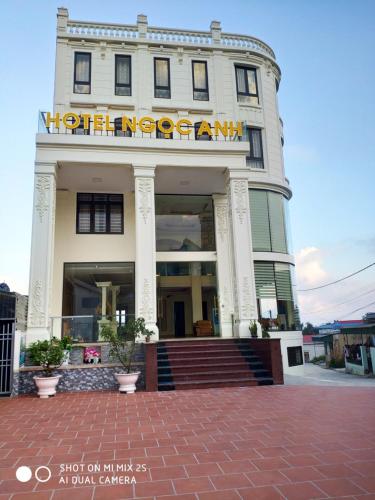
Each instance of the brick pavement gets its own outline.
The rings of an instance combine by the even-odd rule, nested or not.
[[[299,500],[319,498],[375,499],[375,390],[370,388],[268,386],[184,391],[127,395],[111,392],[60,394],[48,400],[26,397],[0,400],[0,499],[72,500],[89,499],[165,499],[176,498],[180,500],[282,499]],[[51,479],[43,483],[35,479],[22,483],[15,478],[15,470],[22,465],[28,465],[34,473],[38,466],[48,466],[52,473]],[[136,484],[100,484],[113,476],[135,478]],[[69,472],[62,474],[68,484],[61,484],[60,465],[85,468],[81,473]],[[105,472],[104,466],[115,469],[133,463],[133,472]],[[79,477],[96,484],[70,484]],[[145,471],[134,470],[137,465],[145,464]],[[47,471],[41,469],[39,477],[44,478]]]

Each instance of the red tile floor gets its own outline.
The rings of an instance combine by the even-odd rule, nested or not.
[[[115,392],[62,394],[48,400],[26,397],[0,400],[0,499],[70,499],[176,499],[185,500],[278,499],[302,500],[312,498],[375,498],[375,389],[367,388],[267,386],[121,395]],[[38,482],[34,477],[37,466],[49,466],[52,476],[47,482]],[[21,482],[16,479],[15,472],[19,466],[29,466],[33,475],[29,481]],[[118,481],[135,480],[136,484],[100,484],[113,478]],[[133,465],[133,472],[120,470],[124,465]],[[41,469],[38,476],[45,480],[48,470]],[[66,471],[70,467],[83,467],[81,472]],[[108,472],[108,467],[118,467],[120,472]],[[78,480],[93,483],[71,485]],[[68,484],[61,483],[62,476]]]

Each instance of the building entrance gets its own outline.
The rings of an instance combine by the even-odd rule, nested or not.
[[[215,263],[209,262],[196,262],[184,263],[157,263],[157,292],[158,314],[158,325],[160,338],[181,338],[192,337],[196,335],[205,336],[220,335],[220,329],[218,320]]]

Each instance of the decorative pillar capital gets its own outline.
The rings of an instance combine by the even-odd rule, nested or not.
[[[239,168],[228,168],[225,173],[225,180],[227,185],[230,181],[237,180],[243,180],[248,182],[249,180],[249,172],[246,170]]]
[[[156,166],[154,165],[139,165],[133,164],[133,169],[134,177],[149,177],[154,178],[155,176],[155,170]]]
[[[47,162],[35,161],[34,173],[36,174],[51,175],[55,177],[56,177],[57,163],[55,162]]]

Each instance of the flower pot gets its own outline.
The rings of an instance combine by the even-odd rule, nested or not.
[[[140,373],[141,372],[134,372],[132,373],[116,373],[115,376],[119,384],[120,384],[119,389],[120,392],[125,392],[129,394],[134,393],[136,390],[136,383],[139,377]]]
[[[69,365],[70,359],[70,351],[68,350],[64,350],[64,355],[63,359],[62,366],[66,366]]]
[[[56,395],[56,387],[62,375],[57,376],[47,377],[39,377],[35,376],[33,377],[36,385],[38,389],[38,394],[41,399],[46,399],[50,396]]]

